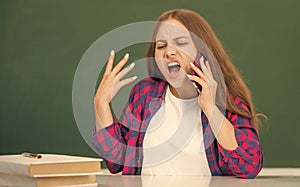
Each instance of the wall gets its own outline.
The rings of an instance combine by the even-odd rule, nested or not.
[[[300,68],[299,59],[300,55],[299,51],[300,27],[299,23],[300,1],[294,0],[279,1],[281,0],[248,1],[230,0],[220,1],[214,0],[178,1],[123,1],[119,0],[105,1],[53,0],[49,1],[29,0],[0,1],[0,104],[0,154],[8,154],[19,153],[23,151],[70,154],[89,156],[97,156],[82,138],[75,121],[72,108],[72,85],[77,66],[81,58],[91,44],[104,34],[122,25],[139,21],[154,20],[165,10],[177,8],[185,8],[194,10],[202,14],[211,25],[222,42],[246,81],[252,93],[258,111],[266,114],[268,118],[260,134],[260,139],[264,150],[265,166],[272,167],[300,167],[299,133],[300,129],[299,120],[299,113],[300,77],[298,72]],[[145,53],[143,45],[127,49],[131,54],[132,58],[143,57]],[[99,50],[99,54],[108,55],[109,51]]]

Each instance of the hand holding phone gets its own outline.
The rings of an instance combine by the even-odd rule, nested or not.
[[[194,62],[193,64],[197,67],[202,71],[200,64],[200,58],[203,57],[204,63],[208,60],[207,59],[201,52],[198,52]],[[202,91],[202,86],[196,82],[194,81],[192,82],[196,85],[200,92]],[[194,70],[192,74],[193,75],[198,76],[196,72]]]

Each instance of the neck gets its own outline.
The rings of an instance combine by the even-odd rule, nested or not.
[[[175,88],[174,87],[170,85],[170,90],[173,95],[178,98],[183,99],[190,99],[194,98],[198,96],[198,93],[194,86],[190,80],[184,81],[184,84],[182,84],[183,86]]]

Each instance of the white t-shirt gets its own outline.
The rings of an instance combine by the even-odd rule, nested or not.
[[[143,146],[144,157],[143,160],[142,175],[194,175],[211,176],[211,173],[208,164],[204,147],[202,126],[201,119],[201,110],[198,104],[198,98],[183,100],[175,97],[170,91],[168,86],[165,97],[165,101],[161,107],[153,117],[151,120],[144,139]]]

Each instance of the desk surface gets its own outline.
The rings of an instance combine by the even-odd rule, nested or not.
[[[213,177],[191,176],[133,176],[111,175],[101,175],[97,177],[98,187],[117,187],[121,186],[128,187],[154,187],[158,186],[167,187],[191,187],[195,186],[200,187],[220,186],[225,187],[261,187],[259,186],[268,187],[300,187],[300,176],[259,176],[254,179],[241,179],[233,177],[219,177],[221,176]]]

